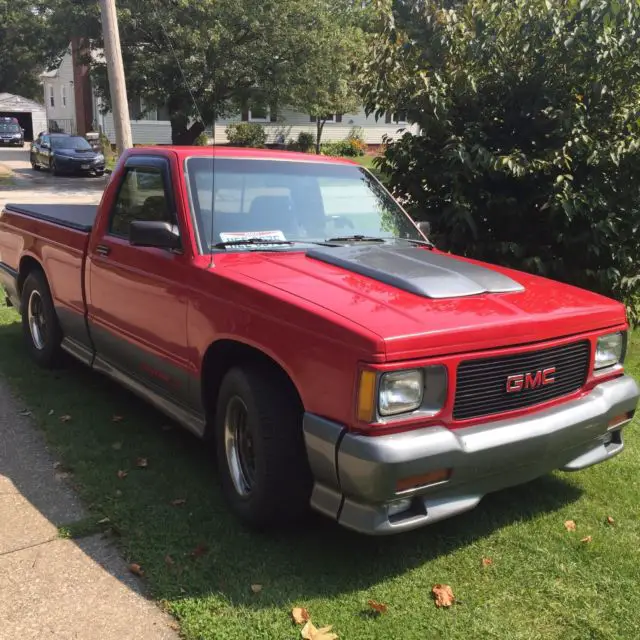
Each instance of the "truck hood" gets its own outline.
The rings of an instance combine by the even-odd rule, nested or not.
[[[328,248],[315,247],[304,252],[284,252],[228,253],[216,257],[216,265],[261,282],[327,312],[337,314],[375,334],[384,344],[384,356],[395,359],[459,353],[498,347],[530,343],[623,325],[626,321],[624,305],[584,290],[520,272],[494,266],[399,242],[395,243]]]

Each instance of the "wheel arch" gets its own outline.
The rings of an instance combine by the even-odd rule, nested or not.
[[[47,284],[49,284],[47,276],[41,263],[36,258],[31,255],[25,255],[21,257],[18,270],[17,287],[17,293],[21,297],[24,284],[29,274],[36,270],[41,271],[47,281]]]
[[[205,436],[210,438],[212,431],[211,427],[215,414],[220,386],[225,375],[233,366],[252,365],[261,366],[268,370],[270,374],[276,376],[287,389],[298,404],[301,411],[305,410],[301,393],[292,376],[283,365],[260,348],[232,338],[225,338],[213,342],[206,350],[202,365],[201,384],[202,403],[205,408],[207,419],[207,429]]]

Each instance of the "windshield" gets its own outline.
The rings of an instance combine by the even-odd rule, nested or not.
[[[15,124],[0,123],[0,133],[20,133],[21,131],[19,125]]]
[[[364,169],[354,165],[277,160],[215,159],[215,179],[212,174],[214,158],[195,157],[187,160],[186,167],[192,209],[195,217],[202,251],[209,252],[219,242],[236,242],[246,238],[259,238],[276,241],[323,242],[331,238],[357,236],[377,238],[400,238],[424,240],[415,226],[399,206]]]
[[[67,136],[55,137],[51,136],[51,145],[53,149],[70,149],[79,151],[92,150],[91,146],[86,139],[78,136]]]

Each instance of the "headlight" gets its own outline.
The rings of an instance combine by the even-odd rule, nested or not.
[[[407,371],[390,372],[382,375],[380,381],[378,403],[380,416],[390,416],[409,412],[421,407],[424,391],[424,376],[422,370],[409,370]]]
[[[95,157],[95,161],[100,162],[105,160],[103,159],[105,159],[103,154],[99,154]]]
[[[626,338],[626,334],[622,332],[610,334],[598,338],[594,361],[594,370],[600,370],[614,366],[623,362]]]
[[[14,134],[13,137],[15,139],[19,139],[23,136],[20,134]]]

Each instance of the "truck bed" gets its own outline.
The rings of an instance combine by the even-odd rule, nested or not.
[[[89,233],[91,231],[97,215],[98,207],[94,205],[62,204],[13,204],[9,203],[4,207],[7,211],[52,223],[78,231]]]

